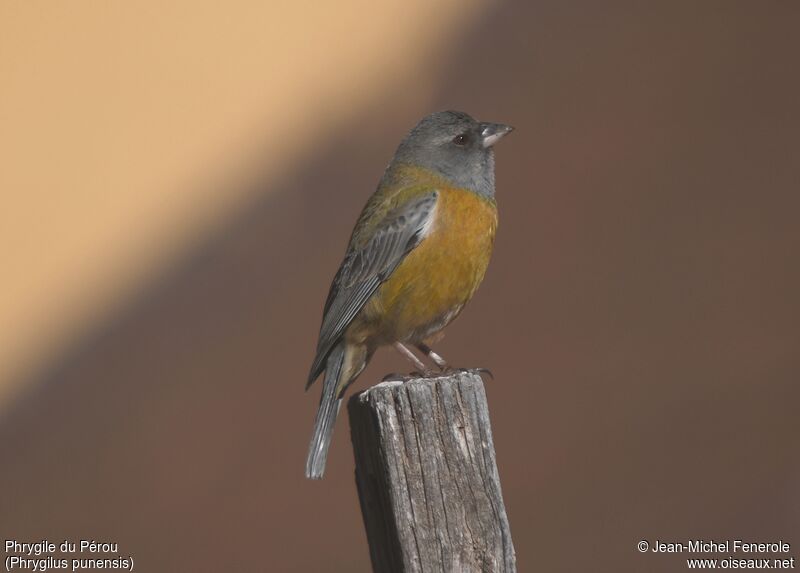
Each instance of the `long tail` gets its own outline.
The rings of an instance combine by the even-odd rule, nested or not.
[[[342,372],[344,357],[344,344],[340,343],[332,350],[327,359],[322,391],[320,402],[310,443],[306,466],[306,477],[312,479],[321,479],[324,474],[327,456],[337,416],[342,402],[342,398],[337,398],[337,389]]]

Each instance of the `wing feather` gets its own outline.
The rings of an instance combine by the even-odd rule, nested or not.
[[[324,368],[325,359],[348,326],[381,284],[387,279],[408,253],[412,251],[424,237],[434,216],[439,193],[435,190],[418,197],[389,212],[377,226],[370,239],[360,248],[350,248],[334,279],[326,302],[316,355],[310,371],[307,387],[317,378]]]

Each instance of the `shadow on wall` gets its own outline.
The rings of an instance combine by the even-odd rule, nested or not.
[[[790,72],[799,44],[787,6],[762,7],[746,3],[609,7],[517,2],[504,4],[457,48],[443,75],[435,108],[453,107],[518,128],[496,151],[501,223],[496,252],[485,284],[440,348],[457,365],[491,366],[497,381],[487,384],[500,470],[520,567],[552,570],[674,571],[673,556],[638,555],[633,545],[641,538],[788,539],[800,529],[796,443],[798,307],[796,156],[798,77]],[[301,393],[327,288],[342,254],[353,222],[403,133],[424,113],[397,115],[403,93],[364,111],[363,125],[340,133],[276,190],[253,204],[125,311],[78,345],[2,423],[1,527],[20,539],[86,536],[117,542],[151,571],[214,570],[257,565],[277,571],[368,570],[369,560],[354,488],[346,422],[339,421],[325,481],[309,483],[301,475],[318,392]],[[359,388],[404,365],[401,358],[383,350],[358,382]]]

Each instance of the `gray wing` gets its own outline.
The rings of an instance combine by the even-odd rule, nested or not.
[[[349,250],[333,281],[325,306],[316,355],[310,371],[307,387],[317,378],[324,368],[326,358],[347,327],[377,289],[391,274],[408,253],[416,247],[422,239],[433,217],[439,193],[434,191],[416,198],[399,208],[389,212],[379,224],[370,240],[362,248]]]

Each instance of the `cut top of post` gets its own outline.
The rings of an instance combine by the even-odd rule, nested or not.
[[[374,571],[515,571],[515,556],[501,490],[483,381],[476,372],[459,372],[436,378],[381,383],[353,397],[348,404],[356,465],[356,477]]]

